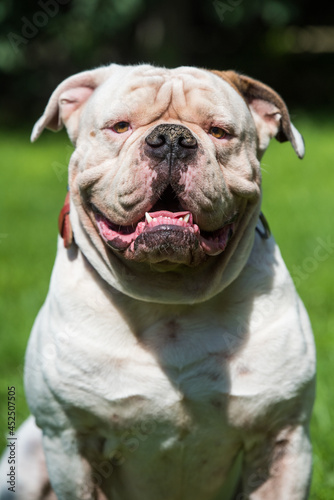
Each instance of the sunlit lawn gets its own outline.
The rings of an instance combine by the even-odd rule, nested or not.
[[[294,121],[304,136],[307,149],[306,157],[302,162],[296,157],[290,145],[273,142],[262,161],[264,192],[263,209],[289,268],[295,278],[298,289],[308,309],[314,329],[318,354],[318,374],[317,397],[311,429],[314,449],[314,472],[311,499],[326,500],[333,498],[334,478],[334,439],[332,429],[334,418],[333,389],[331,384],[334,378],[334,281],[333,277],[334,243],[332,216],[334,212],[333,125],[320,118],[300,117]],[[33,321],[45,297],[55,254],[57,231],[57,219],[66,191],[66,167],[71,149],[64,133],[56,135],[47,131],[33,146],[29,142],[29,131],[12,133],[1,131],[1,144],[0,250],[1,258],[0,286],[1,290],[0,313],[1,322],[0,383],[0,411],[1,449],[6,435],[7,386],[15,385],[17,394],[17,424],[21,423],[28,414],[22,386],[22,372],[25,347]]]

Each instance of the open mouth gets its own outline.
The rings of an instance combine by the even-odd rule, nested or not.
[[[120,226],[115,224],[98,210],[94,209],[95,220],[101,236],[106,243],[112,248],[119,251],[123,251],[127,249],[134,250],[137,238],[142,239],[142,236],[149,236],[153,243],[155,238],[160,244],[163,239],[164,234],[168,235],[173,234],[175,240],[182,242],[197,240],[205,254],[212,256],[217,255],[224,251],[235,230],[235,225],[236,216],[232,217],[223,224],[222,227],[214,231],[202,231],[197,224],[193,222],[193,214],[189,211],[183,211],[175,212],[163,210],[148,212],[135,224],[127,226]]]

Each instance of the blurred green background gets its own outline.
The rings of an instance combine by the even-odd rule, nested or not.
[[[315,334],[318,356],[318,374],[317,397],[311,428],[314,450],[314,472],[311,499],[327,500],[334,497],[334,438],[331,433],[334,411],[332,387],[334,354],[333,326],[334,282],[333,278],[334,240],[332,225],[334,181],[333,171],[334,139],[333,111],[334,107],[334,4],[316,5],[312,2],[275,0],[247,2],[243,0],[172,0],[165,2],[145,0],[41,0],[34,2],[2,0],[0,7],[1,36],[0,41],[1,108],[0,125],[1,154],[0,239],[1,272],[0,277],[1,298],[0,305],[0,434],[2,447],[5,441],[7,416],[7,386],[15,385],[17,393],[17,425],[28,415],[22,384],[22,373],[25,347],[33,321],[46,295],[56,249],[57,219],[66,191],[67,165],[72,149],[64,131],[56,135],[46,131],[34,146],[29,143],[30,128],[42,112],[51,92],[62,79],[78,71],[112,62],[127,63],[148,62],[169,67],[180,65],[194,65],[207,68],[232,69],[248,74],[270,85],[283,96],[288,105],[294,122],[305,138],[306,154],[304,161],[298,160],[289,144],[272,143],[262,162],[264,193],[264,212],[310,315]]]

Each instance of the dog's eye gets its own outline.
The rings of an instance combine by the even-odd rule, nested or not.
[[[222,139],[226,137],[227,136],[227,132],[221,128],[219,127],[215,127],[215,126],[210,128],[209,133],[214,137],[218,139]]]
[[[117,133],[121,134],[126,132],[130,129],[130,125],[128,122],[122,121],[120,122],[119,122],[114,125],[113,124],[112,130],[116,132]]]

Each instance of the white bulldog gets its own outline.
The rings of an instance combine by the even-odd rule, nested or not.
[[[143,65],[123,67],[115,64],[71,76],[56,89],[32,134],[35,141],[45,127],[57,131],[65,125],[75,148],[69,167],[70,225],[65,213],[61,221],[64,242],[60,239],[49,293],[33,329],[26,356],[25,384],[29,406],[41,431],[50,482],[58,500],[302,500],[308,497],[312,462],[308,426],[314,398],[315,349],[308,317],[274,241],[259,219],[261,200],[260,160],[271,139],[289,140],[300,159],[305,152],[302,137],[291,123],[284,101],[269,87],[244,75],[186,67],[167,69]],[[20,498],[35,500],[51,494],[43,475],[22,485]]]

